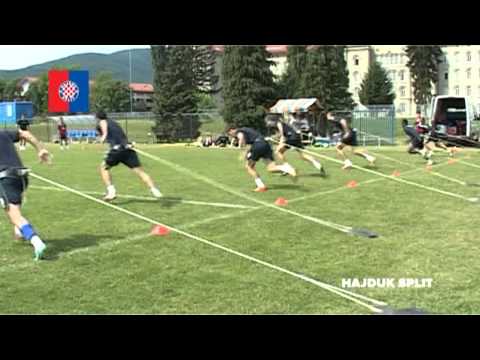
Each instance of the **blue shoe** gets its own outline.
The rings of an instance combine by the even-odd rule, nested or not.
[[[39,248],[34,250],[34,260],[37,261],[43,258],[43,255],[46,249],[46,245],[44,244],[42,244]]]

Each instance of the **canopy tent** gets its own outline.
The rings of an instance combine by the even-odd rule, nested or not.
[[[317,111],[323,108],[317,98],[303,98],[301,99],[290,99],[280,100],[270,109],[270,113],[278,114],[293,113],[305,113],[311,111]]]

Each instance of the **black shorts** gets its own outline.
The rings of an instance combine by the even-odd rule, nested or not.
[[[343,135],[340,140],[342,144],[350,146],[356,145],[354,143],[354,135],[352,131],[351,131],[348,133]]]
[[[264,141],[255,141],[251,146],[250,150],[247,154],[246,158],[247,160],[256,162],[260,160],[262,158],[266,160],[270,160],[273,161],[273,154],[271,146],[268,143]]]
[[[60,136],[60,140],[68,140],[68,138],[65,134],[65,136]]]
[[[20,205],[22,204],[22,198],[23,192],[27,189],[28,185],[28,176],[22,177],[8,177],[0,179],[0,207],[5,208],[7,204]]]
[[[424,143],[422,137],[418,136],[417,137],[413,137],[411,142],[414,148],[422,150],[424,146]]]
[[[287,138],[286,143],[286,148],[289,149],[290,149],[292,145],[294,148],[298,148],[303,149],[304,147],[304,146],[300,138]]]
[[[131,149],[123,149],[119,150],[110,150],[107,154],[105,158],[106,169],[112,168],[120,163],[125,165],[130,168],[136,168],[141,166],[139,159],[136,152]]]

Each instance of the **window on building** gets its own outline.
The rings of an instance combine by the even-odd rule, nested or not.
[[[471,52],[467,52],[466,55],[466,59],[469,63],[471,60]]]
[[[466,94],[467,96],[471,96],[471,86],[467,86],[466,90]]]
[[[359,97],[360,88],[358,87],[357,86],[354,90],[354,95],[357,97]]]
[[[448,80],[448,72],[444,73],[444,79],[447,80]]]
[[[392,82],[394,82],[396,79],[396,72],[393,70],[389,72],[389,76]]]
[[[404,103],[400,103],[399,106],[399,112],[401,113],[405,113],[406,109],[406,104]]]
[[[459,54],[461,54],[457,51],[456,53],[455,51],[454,58],[455,62],[458,63],[459,59]]]
[[[459,96],[460,94],[460,88],[461,87],[457,86],[454,88],[454,92],[456,96]]]
[[[359,66],[359,57],[360,56],[356,55],[353,57],[354,63],[355,66]]]
[[[405,79],[404,72],[402,69],[399,73],[399,77],[400,81],[404,81]]]
[[[455,81],[459,81],[459,76],[460,72],[459,69],[456,69],[455,72]]]
[[[405,96],[406,94],[406,90],[404,86],[403,86],[401,87],[400,88],[400,96]]]
[[[471,69],[470,68],[466,70],[466,78],[469,79],[471,78]]]

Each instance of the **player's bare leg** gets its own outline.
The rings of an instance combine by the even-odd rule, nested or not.
[[[155,185],[151,177],[146,173],[142,167],[137,167],[132,169],[139,177],[150,190],[153,196],[159,198],[163,196],[156,186]]]
[[[253,190],[256,192],[263,192],[267,191],[267,188],[261,179],[257,171],[256,170],[256,162],[252,160],[247,160],[245,167],[249,175],[253,177],[256,185],[256,189]]]
[[[10,203],[6,211],[7,215],[11,223],[20,233],[23,238],[31,243],[34,248],[35,261],[41,259],[46,248],[46,246],[40,238],[33,228],[29,223],[28,220],[23,217],[21,213],[20,206],[11,204]]]
[[[348,159],[345,153],[345,145],[341,143],[340,143],[336,145],[336,150],[344,162],[344,166],[342,168],[343,170],[350,169],[353,165],[353,164],[350,159]]]
[[[356,155],[362,157],[367,160],[370,164],[370,165],[374,166],[376,158],[368,154],[366,150],[355,150],[353,151],[354,155]]]
[[[325,170],[324,169],[320,162],[311,156],[307,154],[306,154],[300,150],[297,150],[297,152],[300,158],[305,161],[311,163],[316,169],[320,171],[320,175],[322,176],[326,176]]]
[[[103,199],[106,201],[111,201],[115,199],[116,197],[116,190],[112,182],[112,178],[111,173],[104,161],[100,167],[100,172],[102,180],[106,186],[107,192]]]
[[[297,170],[290,165],[291,164],[285,163],[278,165],[274,162],[270,160],[266,160],[266,164],[267,168],[268,171],[273,173],[278,172],[283,172],[288,174],[295,178],[297,177]]]

